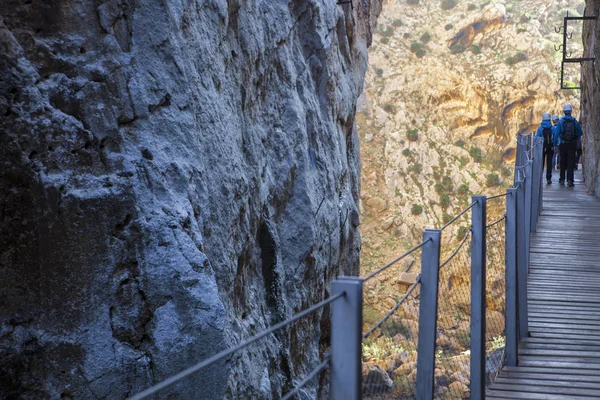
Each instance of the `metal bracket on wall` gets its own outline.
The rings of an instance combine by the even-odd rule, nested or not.
[[[590,61],[592,62],[596,61],[594,57],[585,57],[571,58],[572,53],[567,51],[567,39],[572,39],[573,32],[568,33],[568,21],[575,20],[579,21],[590,20],[597,20],[599,16],[585,16],[577,17],[569,16],[568,11],[564,21],[563,26],[557,27],[554,28],[555,32],[563,34],[563,44],[558,46],[554,46],[555,50],[558,51],[562,50],[562,58],[560,70],[561,70],[560,79],[560,89],[569,89],[578,90],[582,87],[568,86],[564,86],[564,69],[565,63],[581,63]]]
[[[354,9],[353,4],[353,0],[340,0],[336,3],[339,5],[341,5],[350,4],[352,9]]]

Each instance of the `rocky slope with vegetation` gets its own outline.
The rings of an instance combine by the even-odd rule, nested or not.
[[[356,100],[362,90],[371,32],[382,3],[378,0],[353,0],[353,4],[340,5],[334,0],[302,0],[280,1],[234,0],[145,1],[119,0],[70,2],[4,1],[0,9],[0,285],[0,398],[47,399],[123,399],[322,300],[328,295],[332,277],[359,273],[359,147],[355,121]],[[328,312],[322,311],[162,392],[158,398],[280,398],[324,357],[328,344]],[[312,381],[303,395],[316,398],[318,383]]]
[[[515,1],[391,0],[385,2],[370,52],[370,65],[357,116],[363,165],[361,201],[361,230],[363,237],[361,268],[363,275],[419,243],[424,227],[440,227],[468,205],[472,194],[496,195],[512,184],[516,135],[536,130],[543,112],[560,113],[564,102],[573,102],[578,115],[578,102],[575,91],[561,91],[557,81],[561,55],[553,46],[562,43],[562,36],[554,32],[568,10],[572,15],[583,12],[584,2],[573,0],[547,3],[541,0]],[[460,340],[468,326],[469,300],[468,255],[465,248],[442,274],[440,282],[441,328],[447,332],[438,344],[442,357],[457,357],[468,348],[468,341]],[[367,363],[378,365],[401,384],[403,374],[414,374],[414,364],[402,360],[393,349],[404,348],[415,340],[417,313],[404,310],[398,318],[402,327],[392,332],[379,331],[385,336],[369,343]],[[400,265],[366,289],[365,328],[391,307],[418,273],[420,260],[418,256]],[[488,351],[501,347],[503,324],[503,270],[502,227],[490,232],[488,261],[491,270],[488,294],[490,330]],[[445,388],[457,382],[448,397],[462,397],[468,384],[468,360],[461,369],[452,364],[435,372]],[[459,244],[469,227],[467,214],[443,232],[442,258]],[[489,205],[488,222],[502,215],[503,199]],[[569,48],[575,55],[582,50],[576,29]],[[577,80],[577,71],[568,70],[566,77],[571,80]],[[449,376],[459,370],[465,373],[460,376]]]

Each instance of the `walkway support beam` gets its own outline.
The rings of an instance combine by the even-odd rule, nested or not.
[[[437,326],[438,289],[440,258],[441,230],[428,230],[423,233],[423,241],[427,241],[422,250],[421,285],[420,298],[417,369],[417,400],[433,400],[434,387],[435,353]]]
[[[473,196],[471,200],[474,204],[472,211],[471,269],[471,313],[470,330],[471,334],[470,343],[471,360],[470,365],[470,385],[471,399],[485,400],[486,342],[486,220],[486,196]]]
[[[331,304],[331,356],[330,379],[330,398],[334,400],[360,400],[362,391],[362,344],[362,321],[363,295],[362,291],[363,281],[359,278],[342,277],[332,281],[332,295],[334,296],[340,293],[345,293],[342,297]]]
[[[517,191],[516,188],[507,189],[506,204],[505,245],[505,261],[506,269],[505,273],[506,307],[506,360],[507,366],[512,367],[517,366],[518,362],[518,341],[517,322],[518,318],[517,295],[518,291],[517,278]]]

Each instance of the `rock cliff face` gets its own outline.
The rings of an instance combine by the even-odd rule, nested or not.
[[[583,140],[584,153],[583,160],[583,170],[586,183],[591,193],[600,197],[600,115],[599,111],[600,105],[600,66],[598,62],[587,62],[582,64],[581,101],[581,120],[584,133]],[[600,23],[596,20],[584,21],[583,41],[584,47],[584,57],[595,57],[600,61]],[[586,2],[585,15],[597,16],[600,11],[600,1],[594,0]]]
[[[51,399],[124,398],[326,297],[330,280],[338,274],[358,274],[359,147],[354,117],[356,99],[361,92],[372,28],[380,7],[379,0],[354,0],[354,7],[337,5],[335,0],[201,0],[136,2],[131,0],[23,2],[7,0],[0,9],[0,268],[2,280],[0,323],[0,398]],[[322,355],[327,345],[327,316],[323,312],[163,392],[163,397],[182,398],[272,398],[291,388]]]

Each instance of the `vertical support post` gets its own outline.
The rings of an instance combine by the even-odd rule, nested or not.
[[[485,346],[486,338],[486,219],[486,196],[473,196],[471,201],[475,203],[472,209],[471,267],[471,293],[470,350],[471,354],[470,371],[470,385],[471,399],[485,400],[486,352]]]
[[[525,193],[525,181],[518,181],[516,189],[517,193],[516,197],[517,221],[517,288],[518,320],[519,340],[528,336],[528,315],[527,292],[527,262],[526,257],[529,250],[526,246],[525,238],[530,234],[526,232]]]
[[[518,341],[517,322],[518,318],[517,297],[517,292],[518,288],[517,281],[517,189],[512,188],[507,189],[506,204],[505,245],[505,261],[506,269],[505,273],[506,307],[506,319],[505,323],[506,331],[506,358],[507,366],[517,366],[518,362]]]
[[[332,282],[332,295],[345,292],[344,296],[332,303],[331,308],[331,357],[330,380],[330,397],[334,400],[359,400],[362,395],[362,372],[361,368],[362,342],[362,315],[363,303],[362,280],[358,278],[341,277]]]
[[[539,201],[541,193],[541,185],[543,169],[543,138],[536,137],[534,140],[534,145],[532,153],[533,157],[533,168],[532,195],[531,232],[537,232],[537,225],[539,214],[539,209],[540,203]]]
[[[516,158],[515,165],[518,166],[524,165],[524,161],[525,155],[524,151],[525,149],[524,143],[524,139],[521,139],[522,135],[518,135],[517,139],[516,152]],[[514,182],[517,182],[519,179],[519,174],[520,172],[518,168],[515,168],[514,178]]]
[[[531,220],[532,222],[532,202],[533,180],[533,162],[529,161],[526,166],[525,171],[525,214],[524,219],[525,229],[524,243],[525,249],[525,260],[527,274],[529,272],[530,246]]]
[[[434,392],[435,351],[437,327],[438,288],[440,257],[441,231],[428,229],[423,234],[423,240],[428,242],[422,248],[421,288],[420,293],[419,327],[417,365],[417,400],[432,400]]]

